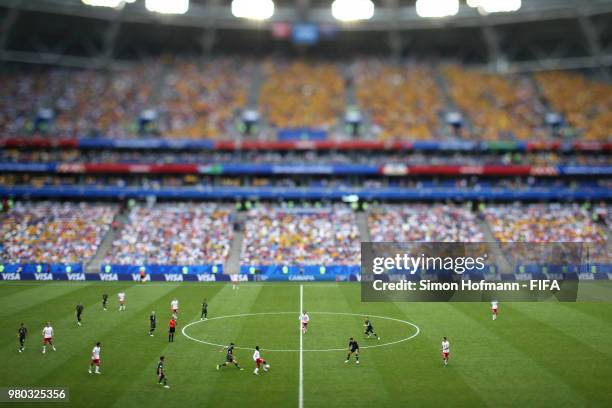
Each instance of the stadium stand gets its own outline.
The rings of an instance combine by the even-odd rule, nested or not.
[[[369,217],[369,223],[371,240],[375,242],[405,242],[422,241],[445,242],[481,242],[484,237],[476,218],[474,214],[466,208],[460,206],[446,205],[384,205],[371,211]]]
[[[543,72],[536,75],[537,80],[546,98],[554,109],[564,115],[565,120],[573,131],[572,135],[579,136],[588,140],[597,140],[610,141],[612,125],[612,85],[590,79],[577,73],[555,72]]]
[[[480,140],[517,139],[525,140],[532,139],[536,140],[546,138],[547,134],[544,128],[544,108],[538,97],[537,91],[528,78],[524,77],[507,77],[464,68],[457,65],[450,65],[444,68],[444,73],[450,89],[450,95],[460,109],[469,119],[471,127],[470,137]]]
[[[266,204],[250,211],[245,226],[245,235],[242,248],[241,263],[249,265],[275,264],[336,265],[357,265],[360,261],[360,240],[355,215],[351,210],[340,205],[336,205],[330,208],[315,209],[311,208],[275,208]]]
[[[158,265],[187,265],[224,263],[227,257],[232,236],[231,212],[226,205],[182,203],[180,204],[159,204],[153,207],[137,206],[130,211],[128,222],[122,230],[119,237],[112,244],[112,251],[105,259],[106,264],[135,265],[151,264]]]
[[[338,65],[326,63],[287,62],[273,61],[268,61],[263,65],[266,79],[261,88],[259,104],[270,125],[276,128],[321,128],[329,129],[336,124],[344,109],[344,97],[345,85]]]
[[[395,66],[387,64],[379,60],[364,60],[354,64],[352,68],[356,86],[357,100],[361,108],[369,115],[373,125],[373,134],[377,137],[384,140],[398,138],[403,138],[415,140],[424,140],[433,139],[439,134],[438,130],[440,126],[439,116],[443,108],[442,93],[432,76],[430,67],[418,65],[405,65]]]
[[[79,203],[81,204],[44,202],[38,203],[19,202],[7,212],[0,214],[0,236],[2,236],[1,255],[2,262],[21,263],[43,262],[48,263],[80,263],[94,256],[103,238],[110,228],[111,224],[118,210],[116,206],[110,205]]]
[[[228,134],[228,124],[233,118],[236,112],[245,106],[247,91],[251,77],[252,65],[243,60],[232,58],[222,58],[203,63],[193,62],[178,62],[168,67],[164,83],[160,92],[161,105],[160,110],[160,132],[169,137],[183,138],[222,137]]]

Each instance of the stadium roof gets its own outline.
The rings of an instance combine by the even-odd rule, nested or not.
[[[191,0],[189,11],[182,15],[167,15],[152,13],[145,8],[143,0],[138,0],[119,9],[86,6],[79,0],[4,0],[0,6],[0,60],[41,64],[55,64],[73,66],[116,67],[126,60],[167,53],[194,54],[240,53],[245,54],[296,53],[323,56],[352,56],[356,54],[370,54],[399,57],[450,58],[512,70],[568,69],[612,66],[612,0],[523,0],[521,8],[517,12],[482,15],[462,0],[458,15],[441,19],[422,18],[417,15],[414,0],[375,0],[376,10],[371,20],[348,24],[340,24],[330,15],[331,0],[275,0],[276,8],[272,18],[263,22],[234,18],[231,13],[229,0]],[[273,36],[273,27],[280,23],[292,24],[306,21],[325,27],[334,34],[312,46],[297,47],[289,41]]]

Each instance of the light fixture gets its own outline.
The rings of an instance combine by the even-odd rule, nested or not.
[[[265,20],[271,18],[274,14],[275,6],[273,0],[233,0],[231,4],[231,10],[234,17],[258,20]]]
[[[148,11],[164,14],[184,14],[188,11],[189,7],[189,0],[145,0],[145,6]]]
[[[457,15],[459,8],[459,0],[417,0],[416,5],[416,12],[420,17],[431,18],[439,18]]]
[[[370,0],[335,0],[332,4],[331,9],[332,15],[335,19],[348,22],[362,20],[368,20],[372,18],[374,14],[374,3]]]

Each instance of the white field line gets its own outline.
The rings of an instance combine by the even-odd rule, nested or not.
[[[301,320],[299,325],[298,325],[300,333],[299,359],[299,383],[298,404],[298,408],[303,408],[304,404],[303,397],[304,392],[303,391],[303,334]],[[303,311],[303,285],[300,285],[300,311],[299,309],[300,316]]]

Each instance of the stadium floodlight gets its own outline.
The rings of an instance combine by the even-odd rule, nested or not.
[[[148,11],[164,14],[184,14],[188,11],[189,7],[189,0],[145,0],[145,6]]]
[[[84,4],[89,6],[104,7],[117,8],[123,4],[126,3],[132,3],[136,0],[81,0]]]
[[[521,8],[522,2],[521,0],[468,0],[467,4],[471,7],[477,8],[480,13],[484,14],[500,12],[513,12],[518,10]]]
[[[233,0],[231,4],[231,10],[234,17],[239,18],[243,18],[257,20],[265,20],[271,18],[274,14],[275,6],[273,0]]]
[[[416,12],[420,17],[431,18],[439,18],[457,15],[459,8],[459,0],[417,0],[416,5]]]
[[[374,14],[374,3],[370,0],[335,0],[332,4],[331,8],[332,16],[337,20],[349,22],[351,21],[368,20],[372,18]]]

